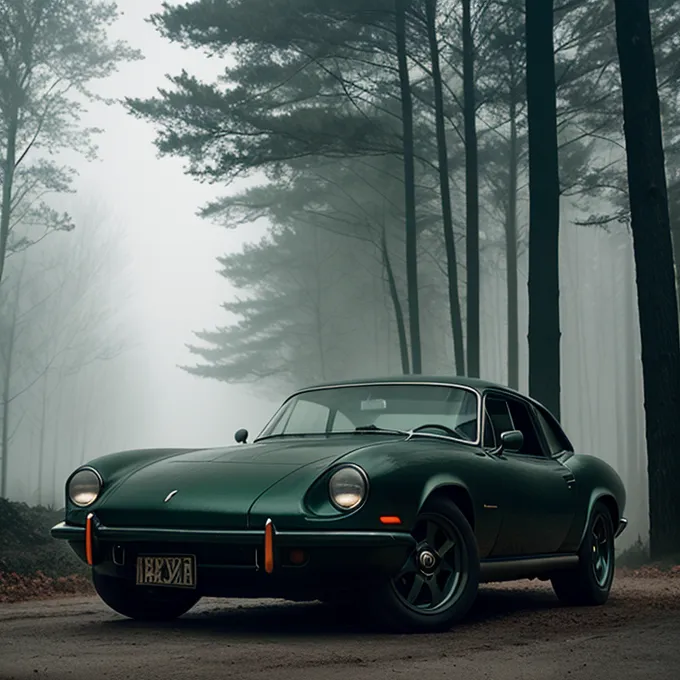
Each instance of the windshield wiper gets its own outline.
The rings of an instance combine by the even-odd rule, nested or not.
[[[381,428],[373,424],[369,425],[356,427],[354,432],[371,432],[382,433],[397,434],[405,436],[408,436],[410,433],[406,431],[395,429]]]

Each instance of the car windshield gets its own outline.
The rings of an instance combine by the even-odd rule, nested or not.
[[[257,438],[302,435],[328,435],[360,431],[379,432],[385,430],[408,431],[425,426],[431,426],[423,430],[423,434],[453,437],[465,441],[476,441],[478,421],[478,394],[464,387],[417,384],[367,384],[308,390],[287,400]]]

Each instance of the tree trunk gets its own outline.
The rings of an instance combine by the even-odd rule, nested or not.
[[[48,497],[52,506],[56,508],[59,500],[60,490],[58,482],[58,472],[60,452],[59,442],[65,440],[64,436],[62,440],[61,426],[64,421],[62,416],[63,406],[66,401],[76,402],[76,395],[71,393],[70,398],[64,399],[65,394],[62,387],[60,391],[60,377],[58,377],[58,381],[50,394],[50,400],[56,393],[60,398],[55,399],[54,418],[52,429],[51,444],[52,457],[51,466],[51,479],[50,492]],[[71,449],[75,448],[75,442],[74,433],[76,428],[74,423],[71,429],[70,434],[71,441],[69,445]]]
[[[11,381],[13,369],[14,352],[17,338],[17,323],[19,311],[19,305],[25,265],[24,259],[16,285],[15,294],[12,307],[12,314],[9,329],[9,336],[5,354],[3,351],[4,366],[2,392],[2,427],[0,443],[2,458],[0,469],[0,498],[8,498],[9,432],[10,406],[12,401],[11,386]]]
[[[11,364],[14,347],[14,332],[12,328],[10,340],[7,347],[7,360],[4,368],[2,396],[3,400],[2,405],[2,458],[1,475],[0,498],[8,498],[8,469],[9,447],[9,424],[11,389]]]
[[[402,306],[400,301],[395,278],[387,245],[386,233],[383,227],[382,242],[382,252],[384,265],[388,281],[390,296],[394,309],[395,317],[397,328],[400,352],[402,370],[404,375],[408,375],[410,372],[408,344],[405,324]]]
[[[471,0],[463,0],[463,71],[465,146],[466,162],[466,254],[467,276],[467,360],[468,376],[480,377],[480,268],[479,245],[479,192],[478,169],[478,147],[477,138],[474,63],[475,57],[471,17]]]
[[[632,253],[626,250],[625,254],[623,290],[624,294],[624,359],[622,364],[625,368],[626,377],[624,383],[626,387],[625,391],[626,401],[624,422],[626,449],[625,480],[628,486],[632,488],[640,485],[640,452],[638,444],[640,439],[640,434],[638,428],[639,395],[638,386],[639,357],[636,348],[635,338],[639,333],[635,295],[635,272]],[[638,503],[630,504],[637,509]]]
[[[411,343],[412,366],[414,374],[422,374],[421,339],[419,309],[417,234],[415,176],[412,94],[408,66],[406,39],[406,9],[409,0],[396,0],[396,37],[398,64],[401,89],[401,101],[403,132],[404,178],[405,188],[406,255],[409,320]]]
[[[0,209],[0,283],[2,282],[7,251],[11,218],[11,208],[14,176],[16,161],[16,144],[18,129],[18,110],[14,107],[10,112],[7,125],[7,143],[4,161],[4,168],[2,186],[2,203]]]
[[[559,277],[559,245],[560,201],[553,26],[553,0],[526,0],[527,84],[527,96],[529,131],[530,218],[528,290],[529,296],[529,389],[531,396],[542,402],[559,420],[561,416],[560,399],[561,387]]]
[[[38,464],[38,504],[42,506],[43,497],[45,445],[46,441],[47,417],[48,385],[49,371],[46,371],[43,377],[43,382],[41,398],[41,408],[40,431],[39,441]]]
[[[507,328],[508,368],[508,386],[514,389],[519,389],[519,325],[518,302],[518,268],[517,245],[517,202],[518,180],[518,143],[517,120],[517,105],[513,92],[510,107],[510,120],[511,130],[510,137],[509,162],[508,203],[506,217],[506,246],[507,306],[508,324]]]
[[[314,292],[315,296],[314,303],[314,325],[316,336],[320,375],[320,380],[324,382],[327,380],[327,376],[326,355],[324,343],[324,324],[322,316],[322,283],[320,274],[321,260],[321,252],[319,244],[319,229],[313,229],[314,239],[315,274],[316,284]]]
[[[660,117],[660,108],[648,0],[615,0],[617,41],[621,73],[629,189],[639,308],[648,459],[650,526],[650,554],[653,560],[680,553],[680,496],[677,492],[677,483],[680,478],[680,458],[677,451],[680,433],[680,340],[672,245]]]
[[[668,193],[669,213],[672,243],[673,247],[673,256],[675,268],[676,292],[679,302],[679,314],[680,312],[680,180],[676,180],[673,184],[668,186]],[[665,148],[664,122],[669,114],[667,113],[668,103],[661,99],[660,103],[662,131],[662,139]],[[670,131],[668,137],[672,139],[672,131]]]
[[[434,93],[436,133],[437,137],[439,173],[443,223],[447,261],[447,269],[449,304],[456,371],[459,376],[465,376],[464,342],[458,282],[458,268],[452,212],[447,143],[446,135],[442,78],[441,74],[439,45],[436,30],[436,18],[437,0],[426,0],[426,13]]]

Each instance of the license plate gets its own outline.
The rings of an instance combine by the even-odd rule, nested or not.
[[[137,556],[136,585],[146,585],[185,588],[196,588],[196,559],[194,555],[185,556]]]

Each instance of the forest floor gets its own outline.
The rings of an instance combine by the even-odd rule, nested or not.
[[[405,677],[511,680],[587,680],[606,677],[621,680],[677,680],[680,657],[680,572],[644,570],[633,573],[619,572],[608,604],[594,608],[562,608],[548,586],[539,582],[484,586],[469,619],[449,632],[435,635],[391,635],[375,631],[362,621],[362,612],[338,618],[333,609],[317,604],[295,604],[272,601],[237,601],[206,599],[184,617],[170,624],[144,624],[120,618],[95,597],[71,597],[0,605],[0,679],[23,680],[30,678],[112,679],[237,678],[241,680],[283,678],[299,680],[381,680]]]

